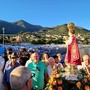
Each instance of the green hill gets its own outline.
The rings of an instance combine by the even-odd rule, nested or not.
[[[51,35],[56,34],[56,35],[67,34],[68,33],[67,24],[63,24],[65,25],[62,25],[50,28],[44,28],[36,32],[38,32],[38,33],[51,34]],[[90,34],[90,31],[86,29],[75,26],[75,28],[74,29],[76,34],[82,34],[87,35],[85,34]]]

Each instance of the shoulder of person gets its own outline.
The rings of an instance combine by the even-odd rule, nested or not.
[[[40,64],[45,64],[45,62],[39,61]]]
[[[49,64],[47,67],[47,70],[49,70],[53,69]]]
[[[46,68],[46,66],[45,62],[41,62],[40,60],[39,65],[42,66],[44,68]]]
[[[31,67],[33,64],[33,62],[32,62],[28,64],[27,67]]]
[[[46,62],[43,60],[41,60],[41,62]]]
[[[48,65],[47,68],[50,68],[52,66]]]
[[[20,66],[21,64],[18,62],[15,63],[16,66]]]

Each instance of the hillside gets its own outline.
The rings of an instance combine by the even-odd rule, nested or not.
[[[53,27],[49,28],[51,27],[43,27],[39,25],[34,25],[27,22],[23,20],[21,20],[14,22],[9,22],[1,20],[0,21],[0,34],[4,33],[3,32],[2,28],[5,28],[5,34],[16,34],[20,32],[31,32],[38,33],[40,36],[40,32],[42,34],[51,34],[51,35],[55,34],[59,35],[63,34],[67,34],[68,32],[67,28],[67,24],[60,25]],[[86,34],[90,34],[90,31],[79,26],[80,27],[76,26],[75,25],[75,29],[74,29],[77,35],[78,33],[86,35]]]
[[[26,22],[22,20],[14,22],[9,22],[1,20],[0,21],[0,34],[2,34],[3,33],[2,28],[5,28],[5,34],[16,34],[20,32],[32,32],[36,30],[38,30],[44,28],[38,25],[33,25]]]
[[[5,34],[15,34],[21,31],[26,32],[24,31],[28,31],[26,30],[25,29],[21,27],[8,22],[1,20],[0,21],[0,34],[2,34],[3,33],[2,28],[5,28]]]
[[[13,23],[14,24],[24,28],[29,31],[31,32],[35,32],[34,31],[42,29],[43,27],[39,25],[34,25],[30,24],[27,22],[23,20],[20,20]]]
[[[44,33],[48,34],[52,34],[50,35],[57,34],[55,35],[67,34],[68,33],[67,24],[63,24],[65,25],[62,25],[50,28],[44,28],[38,31],[38,33],[43,33],[46,34]],[[76,25],[74,29],[76,34],[78,34],[78,33],[86,35],[86,34],[90,34],[90,30],[85,29],[77,26]]]

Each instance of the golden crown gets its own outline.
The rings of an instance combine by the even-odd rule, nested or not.
[[[68,29],[70,30],[74,30],[74,23],[70,22],[67,26]]]

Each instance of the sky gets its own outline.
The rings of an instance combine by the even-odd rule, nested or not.
[[[2,20],[10,22],[14,22],[20,20],[24,20],[29,23],[31,24],[40,25],[44,27],[51,27],[59,25],[66,24],[70,22],[72,22],[77,26],[79,26],[90,30],[90,0],[0,0],[0,20]]]

